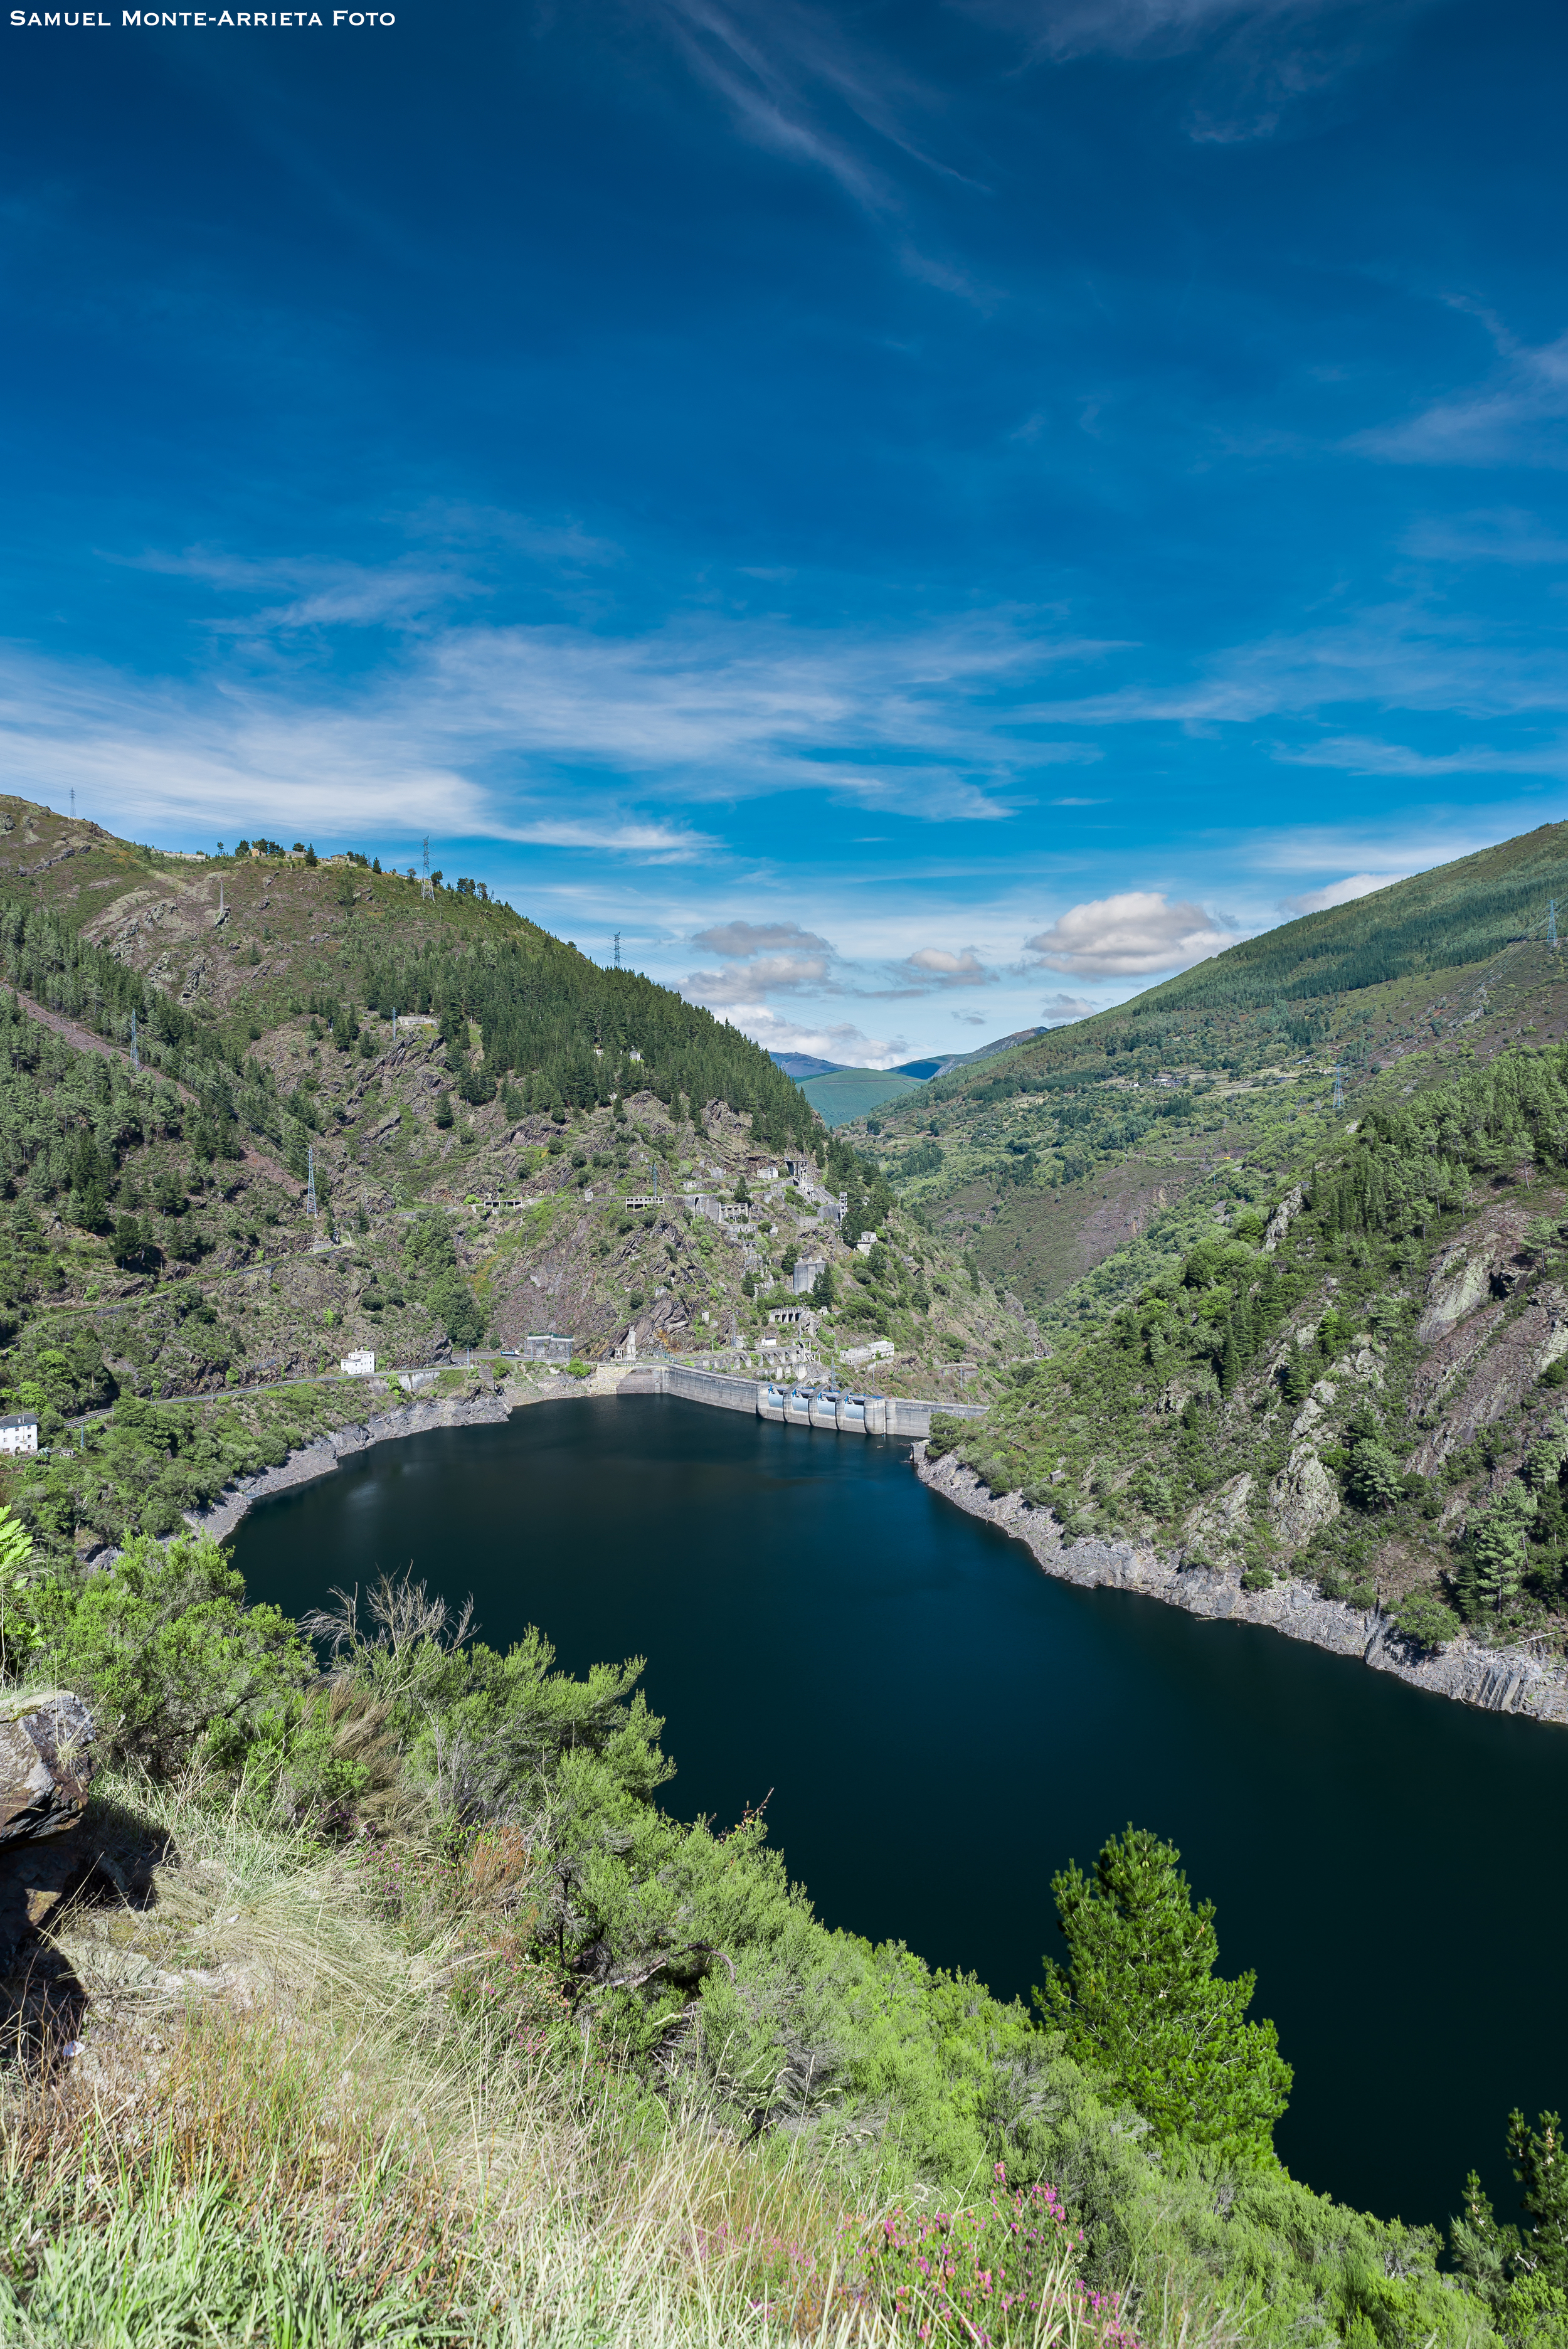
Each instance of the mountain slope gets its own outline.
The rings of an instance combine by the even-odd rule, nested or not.
[[[846,1068],[802,1079],[799,1089],[827,1126],[833,1127],[863,1116],[920,1088],[922,1080],[895,1071]]]
[[[1568,1520],[1559,1471],[1568,1454],[1559,1384],[1568,1377],[1568,978],[1547,937],[1552,895],[1568,873],[1568,827],[1553,826],[1239,947],[1127,1005],[971,1071],[953,1071],[884,1115],[877,1143],[888,1175],[936,1228],[964,1234],[991,1277],[1037,1308],[1050,1350],[980,1432],[952,1439],[995,1491],[1022,1491],[1070,1543],[1089,1530],[1171,1544],[1189,1564],[1262,1588],[1282,1570],[1346,1601],[1405,1609],[1409,1634],[1501,1643],[1528,1637],[1555,1652],[1568,1635]]]
[[[9,799],[0,802],[0,1296],[5,1409],[37,1410],[47,1442],[68,1417],[122,1398],[222,1397],[320,1376],[357,1348],[400,1367],[451,1365],[469,1346],[562,1331],[579,1357],[660,1353],[774,1371],[800,1348],[820,1372],[875,1377],[887,1392],[984,1395],[1030,1334],[956,1249],[901,1213],[877,1170],[828,1133],[800,1092],[748,1039],[644,978],[599,968],[466,883],[425,901],[417,884],[352,861],[327,867],[269,857],[192,866]],[[144,1510],[135,1473],[106,1454],[19,1475],[54,1497],[28,1510],[47,1542],[112,1539],[209,1495],[228,1469],[321,1424],[321,1394],[299,1388],[289,1407],[228,1402],[229,1454],[173,1451]],[[826,1265],[822,1293],[797,1299],[790,1269],[799,1257]],[[769,1322],[783,1309],[807,1314],[804,1327]]]

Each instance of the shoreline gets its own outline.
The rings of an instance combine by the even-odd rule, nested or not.
[[[1245,1592],[1236,1572],[1187,1568],[1147,1543],[1078,1538],[1066,1545],[1053,1514],[1032,1508],[1015,1493],[997,1499],[952,1453],[932,1464],[919,1438],[909,1454],[913,1470],[927,1489],[1025,1545],[1043,1572],[1084,1588],[1108,1588],[1153,1599],[1204,1619],[1256,1624],[1394,1676],[1414,1687],[1480,1709],[1568,1725],[1568,1671],[1520,1651],[1482,1649],[1465,1637],[1437,1655],[1412,1654],[1381,1615],[1321,1598],[1313,1585],[1284,1575],[1268,1591]],[[470,1397],[416,1398],[368,1414],[294,1451],[282,1465],[243,1478],[211,1509],[186,1515],[191,1528],[228,1541],[256,1503],[336,1473],[342,1462],[377,1445],[443,1428],[503,1423],[517,1411],[577,1398],[649,1394],[665,1391],[648,1365],[615,1365],[581,1380],[565,1376]],[[740,1408],[737,1402],[686,1395],[710,1408]]]
[[[911,1454],[915,1472],[925,1487],[1026,1546],[1044,1573],[1086,1588],[1109,1588],[1150,1598],[1206,1619],[1257,1624],[1394,1675],[1416,1688],[1477,1708],[1568,1724],[1568,1671],[1520,1651],[1482,1649],[1464,1636],[1436,1655],[1413,1654],[1382,1615],[1320,1597],[1314,1585],[1284,1575],[1267,1591],[1244,1592],[1237,1572],[1183,1567],[1149,1543],[1078,1538],[1066,1545],[1053,1513],[1033,1508],[1015,1492],[997,1499],[952,1453],[931,1464],[919,1442]]]
[[[389,1407],[368,1413],[294,1450],[282,1464],[240,1478],[211,1507],[185,1513],[187,1525],[222,1542],[232,1537],[255,1503],[335,1473],[342,1461],[379,1444],[441,1428],[502,1423],[517,1410],[583,1397],[675,1393],[678,1399],[773,1421],[759,1406],[758,1395],[768,1383],[676,1364],[627,1362],[598,1367],[585,1379],[561,1373],[540,1382],[511,1383],[503,1380],[492,1392],[468,1397],[449,1396],[390,1403],[392,1387],[377,1377],[366,1381],[370,1395],[387,1398]],[[890,1401],[888,1412],[907,1423],[868,1432],[919,1441],[927,1431],[932,1411],[950,1408],[942,1402]],[[963,1415],[978,1416],[975,1406],[968,1406]],[[832,1432],[819,1423],[814,1432]]]

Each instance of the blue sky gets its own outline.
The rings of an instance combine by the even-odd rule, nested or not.
[[[772,1044],[886,1063],[1119,999],[1241,934],[1563,814],[1568,762],[1568,293],[1561,254],[1568,26],[1559,7],[1388,0],[975,0],[817,8],[785,0],[421,0],[387,25],[209,25],[5,26],[0,711],[7,784],[170,846],[265,833],[405,859],[425,832],[448,878],[469,872],[598,958],[623,953]]]

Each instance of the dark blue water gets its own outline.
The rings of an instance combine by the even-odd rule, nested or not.
[[[1295,2175],[1362,2208],[1446,2222],[1472,2162],[1512,2209],[1501,2140],[1507,2110],[1564,2104],[1568,2025],[1559,1983],[1568,1917],[1561,1825],[1568,1816],[1568,1733],[1465,1709],[1261,1629],[1200,1621],[1152,1601],[1073,1588],[1042,1576],[1024,1548],[926,1493],[897,1444],[781,1427],[651,1396],[535,1407],[500,1426],[433,1433],[372,1451],[334,1477],[255,1510],[234,1545],[252,1593],[298,1613],[342,1585],[408,1566],[453,1599],[473,1591],[485,1639],[503,1645],[537,1622],[568,1667],[645,1653],[647,1692],[680,1771],[665,1797],[676,1811],[731,1820],[767,1795],[774,1836],[826,1920],[980,1973],[999,1992],[1026,1994],[1057,1936],[1048,1878],[1071,1856],[1088,1866],[1107,1836],[1132,1819],[1177,1843],[1196,1891],[1217,1901],[1222,1971],[1257,1970],[1256,2012],[1274,2016],[1296,2085],[1277,2144]]]

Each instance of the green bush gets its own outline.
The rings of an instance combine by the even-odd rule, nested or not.
[[[112,1567],[75,1586],[56,1581],[40,1593],[37,1613],[42,1659],[57,1681],[81,1692],[92,1708],[106,1751],[118,1760],[141,1764],[156,1777],[171,1777],[201,1759],[231,1771],[242,1765],[245,1749],[263,1717],[297,1700],[315,1675],[315,1661],[290,1621],[276,1608],[244,1604],[242,1579],[210,1536],[187,1534],[164,1547],[150,1535],[134,1539]]]
[[[1424,1650],[1437,1651],[1459,1636],[1461,1627],[1459,1617],[1431,1590],[1418,1590],[1407,1595],[1392,1611],[1392,1620],[1398,1633]]]

